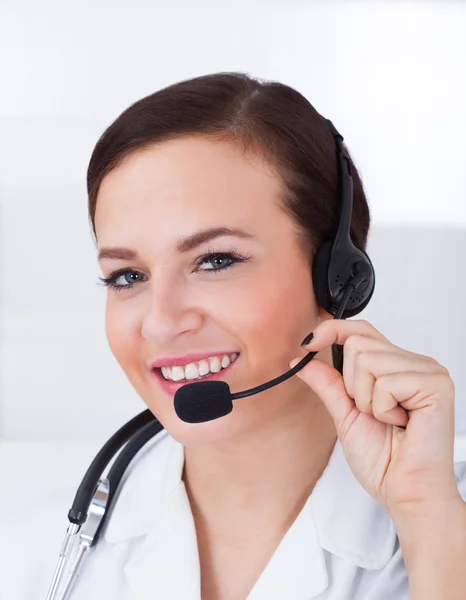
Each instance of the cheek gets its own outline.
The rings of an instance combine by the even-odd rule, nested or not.
[[[307,329],[313,327],[317,316],[317,309],[310,278],[306,272],[297,275],[282,273],[278,278],[275,272],[272,276],[257,278],[248,285],[241,284],[236,290],[230,287],[226,295],[214,303],[210,302],[210,313],[222,328],[232,333],[241,345],[248,350],[260,352],[262,359],[265,355],[270,358],[277,357],[282,363],[283,357],[289,358],[290,346],[292,352],[297,351]]]
[[[134,351],[134,346],[138,343],[135,334],[137,330],[136,325],[129,310],[120,310],[113,308],[111,303],[107,302],[105,318],[106,337],[111,351],[115,358],[123,368],[129,359],[137,356]]]

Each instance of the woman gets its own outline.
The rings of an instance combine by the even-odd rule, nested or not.
[[[261,82],[241,74],[216,74],[178,83],[140,100],[119,116],[96,144],[88,170],[89,213],[98,248],[104,284],[108,286],[106,328],[110,348],[133,387],[166,429],[147,444],[128,470],[109,523],[72,596],[78,599],[287,600],[464,599],[466,592],[466,481],[463,463],[453,464],[454,420],[454,386],[447,370],[433,359],[397,347],[365,320],[335,320],[316,302],[311,275],[314,253],[333,233],[340,212],[335,142],[325,121],[299,93],[282,84]],[[311,350],[319,354],[294,377],[262,393],[235,402],[234,410],[224,418],[193,424],[182,422],[174,411],[174,391],[195,378],[226,380],[233,392],[253,387],[287,371]],[[361,181],[351,162],[354,185],[352,240],[365,249],[370,215]],[[9,590],[4,598],[27,598]],[[299,346],[312,330],[312,342]]]

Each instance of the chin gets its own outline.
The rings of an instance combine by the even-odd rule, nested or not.
[[[242,407],[234,405],[232,412],[222,417],[205,422],[197,423],[188,423],[181,420],[176,413],[172,402],[159,400],[156,404],[152,403],[146,402],[147,406],[156,417],[162,424],[169,435],[177,441],[185,446],[197,446],[217,443],[227,441],[240,433],[246,428],[249,421],[248,414],[244,414]]]
[[[206,422],[196,423],[187,423],[181,420],[174,412],[169,418],[164,421],[164,426],[169,435],[177,441],[185,446],[197,446],[217,443],[227,441],[236,435],[241,429],[240,423],[234,414],[234,408],[233,411],[226,416]]]
[[[148,397],[151,390],[145,396],[145,402],[154,415],[160,420],[168,434],[174,439],[185,446],[197,446],[227,442],[235,438],[242,437],[245,433],[253,431],[258,425],[264,421],[264,413],[270,417],[279,412],[283,405],[283,400],[284,386],[278,393],[275,389],[250,397],[233,401],[233,410],[225,416],[205,422],[197,423],[186,423],[179,418],[174,409],[174,400],[172,395],[164,394],[151,395],[150,400]],[[256,386],[257,382],[247,381],[240,384],[239,389],[246,389]],[[269,376],[266,372],[261,378],[265,382]],[[236,391],[233,385],[231,393]],[[145,395],[140,394],[143,400]]]

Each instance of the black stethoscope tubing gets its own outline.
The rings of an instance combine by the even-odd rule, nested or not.
[[[95,457],[88,469],[77,491],[71,508],[68,514],[68,518],[70,522],[80,526],[84,524],[87,518],[88,510],[96,491],[98,484],[103,472],[112,459],[124,444],[127,444],[115,460],[108,475],[109,487],[110,486],[108,507],[109,506],[125,470],[128,465],[140,449],[146,442],[163,429],[163,427],[150,410],[146,409],[125,424],[108,440]],[[100,531],[108,513],[106,510],[99,529]]]
[[[113,505],[113,500],[123,475],[129,464],[144,445],[164,428],[160,422],[154,417],[151,421],[141,428],[130,440],[125,446],[116,459],[108,474],[109,488],[108,508],[105,512],[92,542],[91,546],[95,545],[106,522],[111,514],[111,508]]]

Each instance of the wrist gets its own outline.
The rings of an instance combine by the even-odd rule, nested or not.
[[[408,575],[410,590],[410,598],[426,600],[444,598],[454,600],[463,598],[466,587],[466,504],[460,497],[460,501],[418,505],[417,509],[412,508],[395,511],[391,516],[397,532],[403,557]]]
[[[388,511],[394,525],[401,543],[409,544],[415,543],[419,540],[426,542],[430,539],[434,541],[445,531],[461,533],[466,532],[466,503],[458,494],[458,498],[447,501],[420,502],[416,504],[405,505]]]

